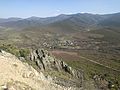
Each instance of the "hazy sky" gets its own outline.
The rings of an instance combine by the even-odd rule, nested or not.
[[[27,17],[34,16],[45,17],[54,16],[60,14],[65,14],[80,13],[84,13],[82,12],[89,13],[100,14],[111,13],[115,13],[120,12],[120,0],[0,0],[0,18],[17,17]]]

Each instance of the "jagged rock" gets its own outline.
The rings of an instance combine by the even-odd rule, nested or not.
[[[43,50],[39,49],[38,50],[37,48],[36,53],[39,57],[40,58],[45,57],[44,52]]]
[[[52,69],[50,68],[54,65],[56,65],[55,62],[54,58],[48,55],[50,54],[46,51],[42,49],[36,49],[38,50],[33,50],[32,53],[31,51],[30,60],[35,61],[38,66],[41,70]]]
[[[44,65],[41,61],[42,60],[36,59],[35,61],[37,66],[38,66],[40,70],[44,70],[44,68],[45,70]]]
[[[30,59],[30,60],[35,61],[39,68],[42,70],[50,69],[50,70],[54,69],[59,71],[64,70],[66,72],[67,72],[72,75],[79,78],[80,76],[80,74],[76,72],[79,72],[74,70],[68,65],[68,64],[63,61],[59,60],[58,60],[55,58],[51,56],[50,55],[47,50],[46,52],[44,49],[36,49],[38,50],[34,50],[31,52]]]
[[[98,88],[104,90],[111,90],[109,89],[112,85],[113,84],[109,84],[111,83],[105,79],[102,75],[94,75],[93,78]]]
[[[53,69],[54,67],[57,71],[61,71],[62,70],[61,61],[55,59],[53,63],[55,63],[53,65]]]
[[[35,61],[37,58],[38,57],[35,51],[36,50],[32,51],[31,50],[30,57],[28,59],[32,60],[30,61]]]
[[[65,63],[66,62],[61,61],[61,65],[65,72],[67,72],[73,75],[73,73],[72,68]]]
[[[38,50],[34,50],[31,52],[30,59],[31,61],[35,61],[37,66],[38,66],[40,70],[45,71],[51,71],[64,72],[69,74],[72,75],[73,78],[76,79],[77,83],[79,83],[79,86],[82,86],[83,78],[83,74],[80,70],[76,70],[71,67],[66,63],[63,61],[57,59],[51,55],[50,56],[49,52],[43,49],[36,49]],[[72,83],[67,83],[70,84]],[[69,82],[68,80],[67,82]]]

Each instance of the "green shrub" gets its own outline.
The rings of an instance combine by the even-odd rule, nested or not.
[[[27,58],[27,57],[29,54],[30,53],[28,49],[20,49],[19,51],[20,57],[22,57]]]
[[[14,46],[10,44],[6,45],[4,44],[0,46],[0,50],[1,49],[14,55],[18,57],[24,57],[26,60],[26,58],[29,54],[29,49],[22,48],[22,49]]]

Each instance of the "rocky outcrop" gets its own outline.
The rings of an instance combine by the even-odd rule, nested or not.
[[[49,72],[50,71],[65,72],[67,77],[67,74],[70,74],[73,79],[73,82],[77,82],[77,84],[80,88],[82,86],[83,78],[83,72],[80,70],[76,70],[69,66],[68,64],[61,60],[56,59],[54,56],[50,55],[51,54],[47,51],[43,49],[39,49],[35,50],[32,50],[30,55],[28,59],[29,60],[30,60],[36,63],[36,64],[39,68],[41,71],[45,71]],[[64,81],[66,80],[60,79],[58,80],[62,80]]]
[[[96,84],[96,87],[103,90],[110,90],[116,87],[114,86],[117,86],[117,82],[116,84],[111,81],[109,81],[106,79],[106,75],[97,75],[97,74],[93,76],[93,78]],[[115,89],[117,90],[117,88]]]

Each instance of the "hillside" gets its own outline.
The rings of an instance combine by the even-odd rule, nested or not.
[[[11,89],[20,90],[26,89],[27,90],[32,89],[32,90],[36,88],[38,90],[43,90],[45,87],[43,87],[43,84],[44,86],[45,84],[47,89],[47,84],[49,85],[49,83],[47,83],[47,79],[46,80],[42,73],[40,74],[34,69],[30,66],[26,64],[24,64],[13,55],[9,53],[2,51],[0,54],[0,69],[1,67],[0,74],[1,72],[0,77],[1,80],[0,84],[0,88],[7,89],[7,88],[11,90]],[[37,83],[36,81],[37,79]]]
[[[0,74],[1,72],[0,77],[1,81],[0,82],[0,90],[7,90],[5,89],[12,90],[52,90],[50,89],[55,90],[77,90],[71,87],[68,88],[66,87],[55,84],[49,76],[49,78],[45,78],[47,77],[41,72],[36,71],[34,68],[26,63],[20,61],[18,58],[11,54],[4,51],[1,51],[0,54],[0,69],[1,67]]]
[[[106,27],[104,26],[109,27],[119,28],[120,24],[120,13],[116,13],[114,14],[110,14],[109,17],[99,22],[98,25]]]
[[[84,87],[87,90],[119,90],[120,84],[120,75],[119,77],[120,72],[119,67],[120,69],[120,38],[119,40],[120,32],[119,27],[120,23],[119,21],[120,13],[108,14],[103,15],[93,14],[83,13],[85,14],[77,13],[79,14],[64,15],[64,14],[54,17],[41,18],[39,17],[32,17],[24,19],[13,19],[2,21],[4,20],[0,19],[0,48],[5,50],[15,55],[20,59],[21,59],[20,54],[21,56],[20,52],[24,52],[25,53],[21,55],[24,56],[23,61],[34,67],[36,70],[42,72],[45,76],[49,74],[52,77],[57,76],[58,78],[53,82],[59,85],[66,86],[71,86],[80,87],[81,85],[81,79],[79,80],[78,81],[78,77],[82,77],[83,82],[82,86],[84,90]],[[72,75],[76,75],[77,74],[71,74],[71,70],[70,67],[72,67],[72,70],[78,70],[79,74],[78,75],[83,75],[83,78],[82,76],[72,77]],[[66,62],[67,68],[67,73],[65,68],[61,68],[61,64],[59,64],[59,60],[60,61]],[[32,50],[30,55],[32,59],[31,60],[29,55],[27,58],[26,52],[27,54],[26,49],[28,49]],[[38,56],[39,58],[39,54],[43,56],[42,59],[37,59]],[[47,49],[50,53],[46,52]],[[51,62],[55,60],[55,63]],[[56,63],[58,65],[52,65]],[[45,48],[41,50],[40,48]],[[51,72],[46,72],[46,70]],[[48,55],[52,53],[52,55]],[[61,72],[58,71],[63,71]]]

